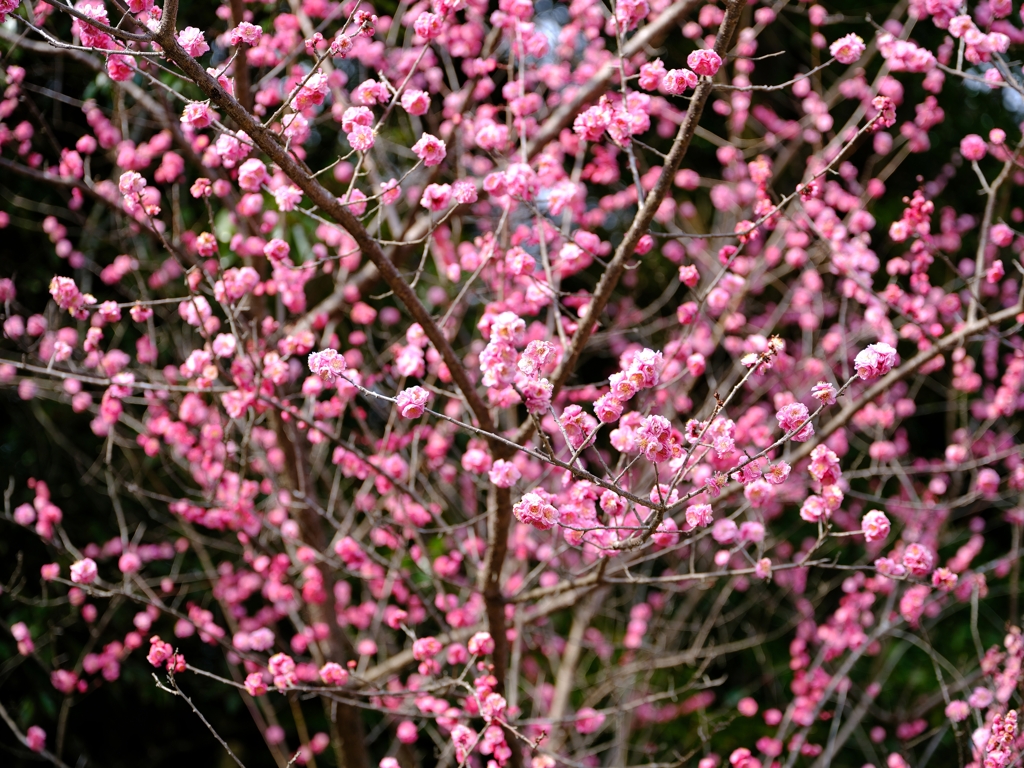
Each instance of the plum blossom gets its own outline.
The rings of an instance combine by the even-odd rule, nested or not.
[[[228,32],[228,42],[232,45],[237,45],[243,42],[250,45],[254,45],[258,44],[261,38],[263,30],[258,26],[248,22],[243,21]]]
[[[812,397],[817,400],[823,405],[832,405],[836,403],[837,392],[835,388],[832,384],[822,381],[813,386],[811,392]]]
[[[444,159],[446,155],[446,147],[443,141],[432,135],[428,134],[424,134],[412,147],[414,154],[422,160],[425,166],[429,167],[439,165]]]
[[[873,510],[866,513],[861,520],[861,527],[864,532],[865,538],[868,542],[883,540],[887,537],[890,531],[890,522],[887,516],[882,512],[878,510]]]
[[[247,160],[239,167],[238,176],[238,185],[244,190],[254,192],[259,191],[261,187],[268,179],[267,168],[263,162],[254,158]]]
[[[722,64],[722,60],[718,53],[712,50],[704,49],[700,49],[690,53],[687,58],[687,65],[696,75],[700,76],[713,77],[717,72]]]
[[[688,506],[685,513],[686,523],[693,528],[706,527],[713,522],[713,512],[710,504],[698,504]]]
[[[603,724],[605,720],[605,715],[589,707],[584,707],[577,711],[575,723],[577,732],[584,735],[596,732]]]
[[[513,462],[499,459],[493,463],[489,473],[489,478],[495,486],[504,488],[511,487],[520,479],[521,475],[520,471]]]
[[[667,94],[676,95],[682,95],[686,90],[695,88],[699,81],[697,76],[692,70],[683,68],[684,69],[674,69],[667,71],[661,81],[661,86]]]
[[[87,584],[93,583],[97,577],[98,573],[97,565],[93,559],[87,557],[75,562],[71,566],[71,579],[74,583]]]
[[[178,33],[177,40],[187,54],[195,58],[201,56],[211,49],[205,40],[204,34],[201,30],[190,26],[185,28]]]
[[[424,412],[425,406],[431,396],[429,392],[421,387],[416,386],[406,389],[399,393],[397,397],[396,404],[402,417],[409,419],[419,418]]]
[[[920,577],[926,576],[931,571],[933,563],[933,555],[929,549],[917,543],[911,543],[905,550],[903,555],[902,562],[910,574]]]
[[[838,39],[832,43],[829,49],[831,55],[842,64],[849,65],[854,63],[860,59],[866,49],[864,41],[858,34],[850,33]]]
[[[557,523],[559,517],[557,509],[547,501],[545,497],[536,492],[526,493],[513,507],[513,512],[519,521],[531,525],[540,530],[547,530]]]
[[[976,134],[969,134],[960,140],[960,151],[962,156],[969,161],[977,161],[983,159],[987,153],[987,145],[984,139],[980,136]]]
[[[854,367],[858,375],[862,380],[871,381],[887,374],[898,363],[899,358],[895,349],[885,342],[881,342],[870,345],[856,355],[854,362]]]
[[[495,648],[495,644],[493,639],[489,633],[485,631],[481,631],[472,636],[467,645],[469,652],[475,655],[487,655],[493,653]]]
[[[776,417],[780,427],[786,434],[798,430],[792,437],[793,442],[805,442],[814,435],[814,429],[809,420],[810,416],[807,407],[800,403],[791,403],[778,410]]]
[[[328,349],[318,352],[314,352],[309,355],[308,364],[311,371],[319,376],[326,382],[331,382],[342,375],[346,368],[345,359],[335,349]]]

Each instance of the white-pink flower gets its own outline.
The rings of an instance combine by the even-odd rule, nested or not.
[[[345,358],[333,349],[328,349],[311,353],[308,358],[308,364],[311,371],[319,376],[326,382],[330,382],[341,376],[346,368]]]
[[[524,495],[520,501],[513,506],[513,512],[518,520],[541,530],[549,529],[558,522],[559,515],[557,509],[538,493],[531,492]]]
[[[87,557],[77,561],[71,565],[71,579],[74,583],[87,584],[93,583],[97,577],[98,571],[95,561]]]
[[[204,34],[201,30],[190,26],[180,31],[177,38],[178,42],[191,57],[198,57],[204,54],[211,49],[205,40]]]
[[[494,486],[506,488],[513,486],[521,477],[521,472],[513,462],[500,459],[494,462],[489,472],[489,477]]]
[[[869,381],[879,378],[889,372],[899,361],[898,355],[895,349],[885,342],[880,342],[869,346],[858,353],[854,361],[854,366],[858,375],[862,380]]]
[[[780,427],[787,433],[799,430],[790,438],[795,442],[804,442],[814,435],[814,430],[809,421],[809,411],[802,403],[792,403],[780,408],[776,415]]]
[[[878,510],[872,510],[864,515],[861,522],[861,526],[867,541],[871,542],[885,539],[888,535],[890,531],[890,521],[884,513]]]
[[[719,69],[722,63],[721,57],[715,51],[706,49],[700,49],[690,53],[687,58],[687,64],[697,75],[702,76],[713,77]]]
[[[431,396],[430,392],[418,386],[414,386],[401,391],[396,398],[396,403],[400,413],[403,418],[413,419],[418,418],[424,413],[425,406]]]
[[[446,146],[444,142],[438,138],[430,134],[425,134],[413,145],[412,150],[423,162],[425,166],[429,167],[438,165],[443,161],[446,156]]]
[[[588,734],[593,733],[599,729],[605,720],[605,715],[589,707],[584,707],[577,712],[575,724],[577,732],[581,734]]]
[[[698,82],[697,76],[693,71],[684,68],[682,69],[673,69],[668,71],[661,80],[661,87],[668,93],[672,95],[681,95],[688,89],[695,88]]]
[[[258,192],[264,182],[268,179],[267,168],[263,162],[254,158],[250,158],[243,163],[239,168],[238,177],[238,185],[244,190],[252,192]]]
[[[829,50],[831,55],[837,59],[841,64],[848,65],[858,61],[863,54],[866,48],[865,44],[862,38],[854,33],[850,33],[838,39],[832,43]]]
[[[231,45],[238,45],[241,41],[251,45],[256,45],[261,38],[263,29],[251,23],[243,21],[228,33],[228,40]]]

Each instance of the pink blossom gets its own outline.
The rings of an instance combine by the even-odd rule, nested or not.
[[[71,566],[71,579],[74,583],[89,584],[93,583],[97,577],[98,571],[95,561],[87,557],[75,562]]]
[[[469,652],[475,655],[488,655],[494,652],[495,646],[493,639],[487,631],[475,633],[468,643],[468,648]]]
[[[444,19],[440,15],[428,12],[423,12],[417,18],[414,24],[414,28],[417,34],[426,40],[430,40],[436,38],[442,33]]]
[[[517,366],[522,373],[533,378],[549,371],[550,364],[554,361],[557,351],[556,347],[552,343],[545,341],[530,341],[519,360]]]
[[[706,49],[700,49],[690,53],[687,58],[687,65],[696,75],[700,76],[713,77],[719,69],[722,63],[721,57],[715,51]]]
[[[890,529],[890,522],[887,516],[882,512],[878,510],[872,510],[865,514],[861,521],[861,527],[864,532],[865,538],[868,542],[883,540],[889,535]]]
[[[249,22],[243,21],[228,32],[228,42],[232,45],[237,45],[242,42],[251,45],[257,45],[261,38],[263,29]]]
[[[639,449],[648,460],[657,463],[668,461],[678,453],[679,449],[672,431],[669,421],[661,416],[653,415],[645,418],[636,433]]]
[[[647,62],[641,65],[638,83],[641,88],[648,91],[658,89],[661,85],[666,72],[664,65],[659,58],[653,61]]]
[[[987,153],[987,145],[984,139],[980,136],[976,134],[969,134],[960,141],[960,151],[962,156],[969,161],[977,161],[983,159]]]
[[[903,555],[902,562],[910,574],[919,577],[925,576],[931,571],[933,563],[933,555],[927,548],[917,543],[911,543],[905,550]]]
[[[451,737],[455,750],[455,758],[460,764],[464,763],[469,755],[471,748],[477,740],[477,734],[466,726],[460,724],[451,729]]]
[[[808,409],[802,403],[791,403],[778,410],[776,415],[780,428],[787,434],[796,431],[791,439],[795,442],[805,442],[814,435],[814,429],[809,421],[810,415]]]
[[[599,420],[603,423],[613,423],[621,417],[623,410],[623,403],[610,393],[606,393],[597,400],[594,405],[594,410]]]
[[[1000,483],[1000,477],[997,471],[989,467],[985,467],[979,470],[976,480],[976,488],[979,494],[986,498],[993,499],[997,497]]]
[[[297,187],[291,184],[276,188],[273,193],[276,204],[280,210],[285,212],[294,210],[302,198],[302,191]]]
[[[612,114],[607,104],[603,103],[588,108],[575,117],[573,125],[573,131],[584,140],[591,141],[598,141],[610,123]]]
[[[967,719],[970,713],[970,707],[967,702],[960,700],[953,700],[945,707],[945,715],[954,722],[961,722]]]
[[[410,114],[420,116],[424,115],[428,111],[430,104],[429,94],[425,91],[413,89],[407,89],[401,98],[401,105],[404,110]]]
[[[246,676],[244,683],[245,689],[250,696],[257,697],[265,695],[268,691],[268,687],[263,677],[263,674],[259,672],[253,672]]]
[[[478,194],[475,182],[465,179],[461,179],[454,182],[452,186],[452,195],[459,204],[468,204],[475,203],[478,199]]]
[[[697,75],[689,69],[673,69],[668,71],[661,80],[661,86],[667,94],[676,95],[682,95],[686,90],[696,88],[698,81]]]
[[[381,184],[381,200],[384,205],[392,205],[398,200],[401,195],[401,188],[395,178]]]
[[[838,456],[825,445],[818,445],[811,453],[810,473],[822,486],[833,485],[838,482],[841,474]]]
[[[889,97],[883,96],[876,96],[872,102],[872,104],[879,117],[874,125],[876,130],[890,127],[896,123],[895,104]]]
[[[679,268],[679,278],[681,282],[689,288],[693,288],[699,283],[699,273],[697,269],[694,265],[684,265]]]
[[[414,744],[418,738],[418,730],[416,726],[412,721],[407,720],[399,723],[396,729],[396,734],[398,741],[404,744]]]
[[[577,732],[581,734],[590,734],[598,731],[605,721],[605,715],[589,707],[584,707],[577,711],[575,725]]]
[[[188,26],[179,32],[177,38],[178,42],[189,56],[196,57],[201,56],[210,50],[209,46],[206,42],[202,31],[194,27]]]
[[[421,206],[435,212],[441,211],[447,208],[451,199],[451,186],[448,184],[440,184],[434,183],[429,185],[425,188],[420,201]]]
[[[268,179],[267,169],[263,162],[254,158],[247,160],[239,167],[238,176],[238,185],[244,190],[254,192],[259,191],[261,187]]]
[[[325,72],[319,70],[314,73],[303,83],[294,96],[293,107],[298,111],[303,111],[323,103],[329,91],[328,77]]]
[[[484,697],[481,708],[481,713],[486,721],[490,722],[501,719],[505,713],[507,703],[503,696],[497,693],[489,693]]]
[[[140,570],[141,566],[141,560],[138,554],[134,552],[128,552],[121,555],[118,561],[118,569],[123,573],[127,574],[134,573]]]
[[[308,358],[308,365],[311,371],[319,376],[326,382],[331,382],[342,375],[346,368],[345,359],[335,349],[328,349],[311,353]]]
[[[858,375],[862,380],[871,381],[887,374],[898,363],[899,358],[895,349],[885,342],[880,342],[869,346],[858,353],[854,361],[854,366]]]
[[[435,637],[425,637],[414,641],[412,650],[414,659],[418,661],[423,661],[432,658],[438,654],[443,650],[443,645]]]
[[[37,753],[45,751],[46,733],[40,726],[32,725],[27,730],[25,735],[28,748],[32,751]]]
[[[174,651],[173,646],[165,642],[158,636],[155,635],[150,638],[150,649],[147,655],[147,660],[153,667],[159,667],[172,657]]]
[[[932,573],[931,581],[933,586],[938,588],[944,592],[950,592],[956,588],[958,581],[958,575],[945,567],[936,568]]]
[[[375,142],[375,134],[372,128],[360,125],[356,125],[346,136],[347,140],[352,148],[357,151],[364,152],[372,148]]]
[[[557,510],[554,506],[547,502],[545,498],[536,492],[526,493],[513,507],[513,512],[518,520],[541,530],[549,529],[558,522],[559,515]]]
[[[431,393],[419,386],[414,386],[404,390],[397,395],[396,404],[402,417],[409,419],[419,418],[424,412],[425,405],[431,397]]]
[[[495,486],[506,488],[511,487],[521,478],[521,473],[513,462],[500,459],[494,462],[489,472],[489,478]]]
[[[847,65],[853,64],[860,59],[866,49],[865,43],[861,37],[853,33],[850,33],[838,39],[831,44],[830,49],[830,54],[842,64]]]
[[[290,253],[290,247],[287,242],[279,238],[273,238],[264,246],[263,251],[264,255],[273,262],[278,262],[287,260]]]
[[[829,383],[825,382],[819,382],[813,386],[811,391],[812,397],[824,405],[831,405],[835,404],[837,395],[835,387]]]
[[[341,686],[346,684],[349,678],[349,672],[341,665],[336,662],[327,662],[320,668],[319,673],[320,678],[325,684],[335,686]]]
[[[687,507],[685,515],[687,524],[692,528],[708,527],[713,521],[713,513],[711,505],[707,504],[696,504]]]
[[[107,72],[111,79],[116,82],[124,82],[132,79],[135,73],[136,63],[135,57],[127,55],[115,55],[108,56],[106,64]]]
[[[446,147],[444,142],[436,137],[429,134],[423,134],[419,140],[413,145],[412,150],[423,162],[425,166],[429,167],[439,165],[444,159],[446,155]]]

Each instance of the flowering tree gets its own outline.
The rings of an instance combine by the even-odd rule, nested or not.
[[[65,515],[44,465],[14,470],[5,497],[0,698],[7,742],[60,766],[75,764],[73,704],[112,686],[146,685],[210,732],[204,738],[239,765],[417,766],[836,765],[1020,765],[1018,712],[1024,645],[1017,623],[1024,480],[1020,206],[1024,142],[1013,118],[1024,84],[1010,48],[1024,39],[1009,0],[910,0],[877,20],[855,7],[683,0],[403,2],[394,7],[322,0],[205,4],[146,0],[0,1],[6,88],[0,110],[0,170],[19,192],[0,222],[43,231],[61,262],[45,293],[25,277],[41,267],[8,258],[0,288],[4,314],[0,383],[25,403],[102,499],[87,515]],[[62,699],[57,713],[5,695],[4,679],[42,673]],[[979,97],[994,111],[981,133],[944,134],[946,116]],[[263,740],[239,740],[232,707],[252,720]]]

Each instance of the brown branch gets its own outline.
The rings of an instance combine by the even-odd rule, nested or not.
[[[608,588],[604,587],[593,592],[586,601],[575,613],[560,664],[556,676],[552,702],[548,712],[548,719],[553,723],[562,722],[570,695],[576,683],[576,673],[583,646],[582,643],[584,634],[608,592]],[[563,728],[552,730],[550,743],[546,744],[546,749],[553,753],[559,752],[566,736]]]
[[[321,603],[308,602],[308,612],[312,623],[322,623],[329,627],[328,643],[331,660],[342,663],[358,657],[345,631],[339,626],[335,613],[334,585],[336,580],[332,574],[325,573],[324,599]],[[305,496],[309,488],[308,462],[301,449],[301,438],[289,432],[285,422],[274,412],[272,419],[278,444],[285,454],[285,478],[295,498]],[[346,761],[346,768],[370,768],[362,719],[359,710],[350,704],[338,702],[337,727]],[[320,516],[306,502],[298,502],[297,519],[302,540],[318,552],[324,552],[329,545]]]
[[[249,69],[246,57],[247,45],[240,41],[236,48],[236,57],[233,69],[234,79],[234,90],[238,101],[247,111],[251,111],[253,105],[249,75]],[[244,19],[244,11],[243,0],[231,0],[231,6],[232,24],[237,27]]]

